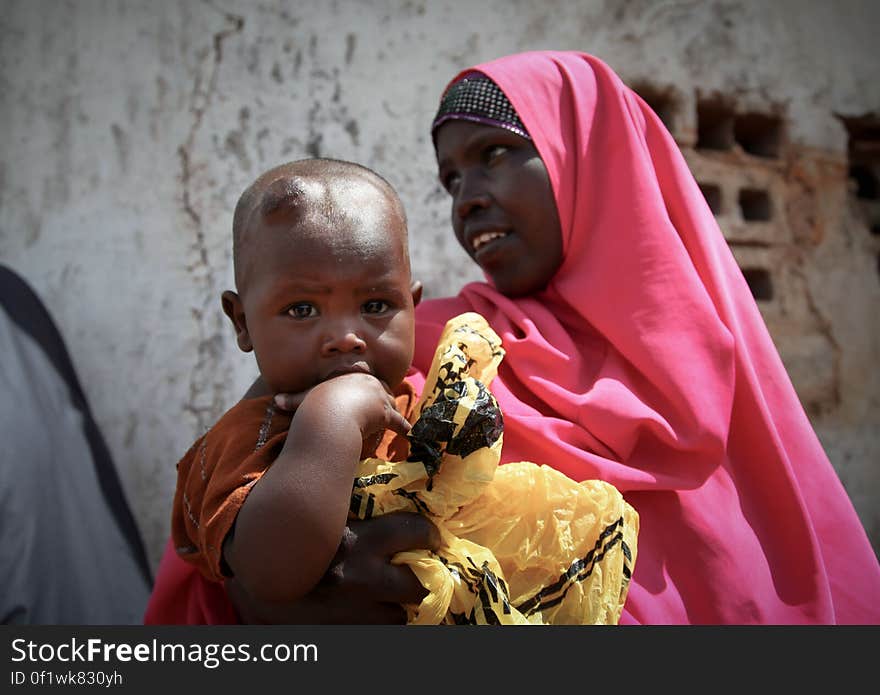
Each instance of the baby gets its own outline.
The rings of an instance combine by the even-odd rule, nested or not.
[[[309,592],[324,574],[340,544],[350,504],[355,466],[368,454],[390,459],[405,441],[415,396],[404,380],[414,349],[414,308],[420,299],[421,285],[412,281],[408,254],[407,225],[403,205],[393,188],[375,172],[354,163],[324,159],[290,161],[263,174],[242,194],[233,216],[233,252],[236,290],[222,293],[222,307],[234,326],[240,350],[254,352],[265,392],[259,397],[241,400],[195,443],[179,464],[171,530],[178,554],[218,583],[229,577],[257,601],[291,602]],[[275,408],[271,398],[276,392],[306,393],[294,415]]]

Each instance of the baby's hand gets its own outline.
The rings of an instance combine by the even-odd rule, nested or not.
[[[274,403],[279,409],[293,413],[302,403],[309,391],[305,391],[292,393],[279,393],[274,396]]]
[[[412,426],[397,410],[394,398],[389,388],[381,381],[371,375],[359,373],[352,373],[338,376],[321,383],[303,394],[284,394],[282,399],[276,398],[276,404],[281,400],[296,407],[322,408],[321,413],[343,408],[347,419],[359,429],[363,444],[361,458],[369,456],[381,440],[385,430],[390,429],[402,435],[406,435]]]

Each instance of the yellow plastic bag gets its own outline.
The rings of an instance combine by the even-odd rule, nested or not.
[[[410,434],[410,458],[400,463],[368,458],[359,464],[352,495],[351,515],[363,519],[397,510],[416,511],[428,515],[441,532],[441,546],[437,552],[423,550],[398,553],[392,561],[410,566],[429,593],[419,606],[407,606],[410,624],[617,624],[624,603],[637,552],[638,515],[613,486],[598,480],[576,482],[548,466],[525,461],[498,466],[503,439],[503,417],[488,387],[504,355],[500,339],[478,313],[465,313],[449,321],[440,339],[417,411],[419,415]]]

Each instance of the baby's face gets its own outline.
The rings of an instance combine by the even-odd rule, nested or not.
[[[260,241],[248,250],[251,264],[247,284],[240,294],[254,351],[264,381],[275,392],[300,392],[336,375],[353,371],[370,373],[393,388],[402,381],[411,362],[414,343],[414,303],[409,268],[402,239],[405,234],[404,221],[380,195],[363,196],[329,220],[323,215],[309,215],[292,226],[283,219],[264,222],[253,238]]]

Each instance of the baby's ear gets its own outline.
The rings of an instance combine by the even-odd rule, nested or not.
[[[221,300],[223,310],[232,323],[235,329],[238,345],[241,350],[248,353],[254,349],[248,332],[245,315],[242,302],[238,294],[232,291],[227,290],[222,293]]]
[[[421,300],[422,296],[423,286],[420,281],[413,281],[411,288],[411,292],[414,306],[418,306]]]

